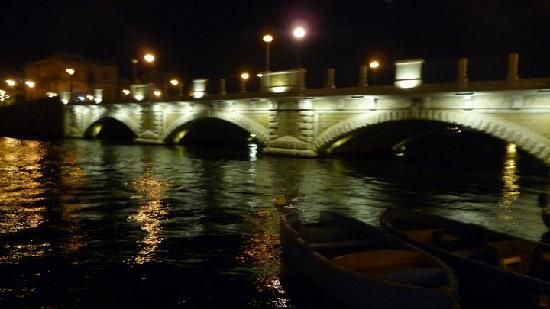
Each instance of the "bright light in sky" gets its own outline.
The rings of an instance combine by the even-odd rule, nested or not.
[[[302,26],[296,26],[293,31],[293,36],[297,39],[303,39],[306,35],[306,29]]]

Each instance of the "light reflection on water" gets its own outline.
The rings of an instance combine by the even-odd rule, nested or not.
[[[499,216],[506,221],[514,221],[514,216],[512,210],[515,201],[519,198],[520,194],[519,178],[517,164],[517,159],[516,144],[507,144],[502,176],[502,198],[499,204],[502,211]]]
[[[41,162],[45,154],[46,148],[43,143],[36,141],[23,141],[11,138],[0,138],[0,194],[0,235],[8,234],[35,229],[41,226],[45,220],[44,215],[46,208],[42,203],[45,198],[46,187],[41,178],[43,178]],[[0,250],[0,261],[13,263],[26,256],[37,257],[43,255],[50,244],[46,242],[33,242],[2,243],[5,253]]]
[[[151,261],[154,256],[155,251],[163,239],[162,232],[161,223],[164,217],[168,213],[167,208],[163,206],[162,201],[166,189],[167,183],[160,180],[154,175],[150,166],[146,166],[144,173],[134,184],[138,194],[134,198],[140,199],[140,205],[137,214],[128,216],[128,220],[136,222],[140,225],[145,234],[144,238],[140,242],[140,250],[134,260],[135,264],[143,264]]]
[[[280,275],[278,217],[272,200],[281,194],[308,219],[316,218],[320,209],[334,209],[375,224],[386,207],[422,207],[447,216],[536,239],[545,231],[536,202],[536,193],[549,187],[548,179],[532,177],[522,169],[511,149],[498,171],[468,166],[434,166],[427,162],[408,162],[405,158],[373,159],[298,159],[263,157],[251,145],[244,154],[227,154],[217,149],[206,154],[192,152],[182,147],[104,144],[96,141],[67,140],[59,144],[0,138],[0,238],[0,265],[24,263],[7,274],[12,280],[0,286],[0,299],[7,299],[10,307],[28,307],[29,303],[16,297],[17,291],[33,291],[37,307],[74,307],[83,302],[84,294],[99,295],[107,301],[122,289],[120,297],[130,305],[171,306],[184,303],[190,307],[209,307],[217,299],[224,299],[218,306],[264,308],[301,308],[307,301],[299,301],[296,294],[290,294]],[[72,276],[78,278],[62,287],[29,279],[35,273],[55,272],[51,281]],[[100,272],[107,272],[95,283],[90,283]],[[27,267],[29,259],[40,266]],[[84,271],[73,265],[85,265]],[[62,298],[44,295],[67,295]],[[123,295],[140,295],[134,299]]]

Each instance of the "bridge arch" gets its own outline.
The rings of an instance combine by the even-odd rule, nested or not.
[[[134,136],[138,136],[140,125],[137,121],[133,120],[129,115],[122,110],[115,111],[109,110],[103,107],[97,106],[92,106],[95,108],[93,109],[88,108],[88,113],[89,117],[85,117],[89,120],[84,122],[82,126],[83,131],[79,133],[84,137],[88,131],[99,122],[107,118],[113,119],[123,124],[131,130]]]
[[[132,140],[137,136],[133,130],[125,123],[115,118],[106,116],[107,117],[102,117],[96,121],[92,122],[83,133],[83,137],[88,138],[95,138],[107,130],[109,132],[106,138],[123,139],[128,140]]]
[[[257,140],[262,144],[266,144],[269,138],[269,131],[257,122],[247,117],[237,113],[225,112],[209,112],[207,113],[195,114],[182,116],[166,129],[161,138],[163,141],[168,142],[169,138],[175,134],[178,129],[194,121],[201,119],[210,118],[219,119],[231,123],[256,136]]]
[[[476,130],[505,141],[513,143],[528,153],[539,159],[547,164],[550,164],[550,140],[535,132],[513,123],[493,116],[466,111],[422,110],[418,111],[410,110],[396,110],[392,111],[377,111],[359,115],[349,118],[326,129],[317,136],[312,143],[315,151],[322,152],[338,140],[343,138],[356,130],[383,123],[392,121],[421,120],[436,121],[459,125]]]

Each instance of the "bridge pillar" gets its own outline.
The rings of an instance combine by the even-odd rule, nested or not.
[[[164,142],[161,139],[162,134],[163,118],[163,112],[156,110],[154,106],[148,105],[143,105],[140,115],[140,119],[139,132],[137,137],[135,140],[136,142],[154,144],[160,144]]]
[[[507,83],[511,86],[513,86],[517,85],[519,79],[518,70],[519,58],[519,54],[517,53],[510,53],[508,56],[508,62],[507,79]]]
[[[222,95],[226,95],[226,80],[224,79],[220,79],[219,84],[219,94]]]
[[[330,89],[334,89],[335,87],[335,69],[333,68],[329,68],[331,69],[327,69],[325,81],[325,88]]]
[[[467,88],[468,84],[468,58],[459,58],[458,62],[457,75],[457,80],[458,88],[462,89]]]
[[[366,66],[361,66],[360,69],[360,75],[358,87],[364,87],[368,86],[368,79],[367,81],[368,73],[368,67]]]
[[[270,138],[264,151],[267,154],[306,157],[312,157],[317,156],[317,152],[313,151],[312,143],[314,136],[314,121],[315,117],[312,104],[311,99],[307,98],[289,98],[275,102],[275,110],[270,125]]]

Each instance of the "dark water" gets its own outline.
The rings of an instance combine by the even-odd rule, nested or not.
[[[404,157],[360,157],[341,159],[298,159],[261,157],[253,145],[244,152],[194,151],[181,147],[106,144],[98,141],[69,140],[61,142],[45,142],[0,138],[0,307],[65,308],[83,307],[106,308],[167,308],[171,307],[200,308],[300,308],[336,306],[304,283],[280,277],[278,218],[273,207],[274,196],[284,195],[309,218],[314,218],[321,209],[335,209],[369,222],[377,222],[379,214],[387,207],[423,207],[432,212],[464,221],[477,223],[531,239],[539,239],[545,230],[536,202],[538,192],[550,190],[547,171],[522,163],[510,148],[503,157],[491,157],[473,164],[455,160],[436,162],[432,159],[411,160]]]

